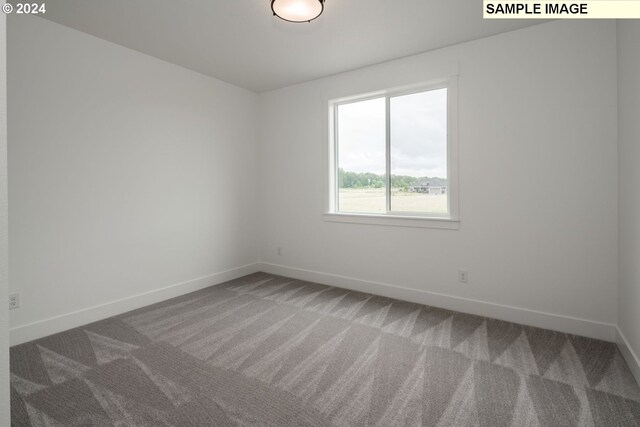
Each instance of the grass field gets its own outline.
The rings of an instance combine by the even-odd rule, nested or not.
[[[386,212],[385,201],[385,189],[381,188],[377,189],[373,188],[353,188],[345,189],[341,188],[339,191],[339,204],[338,211],[343,212],[366,213],[382,213]],[[447,195],[432,195],[417,193],[404,192],[393,189],[391,193],[391,199],[392,211],[403,212],[420,212],[443,213],[447,213]]]

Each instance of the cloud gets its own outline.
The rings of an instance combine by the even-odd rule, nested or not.
[[[391,151],[392,174],[398,175],[447,177],[447,96],[446,89],[442,89],[395,97],[390,99]],[[379,174],[385,173],[385,98],[376,99],[340,105],[338,111],[339,166],[346,170],[356,172],[371,172]]]
[[[338,108],[338,158],[339,166],[347,171],[360,172],[371,172],[379,174],[385,174],[386,133],[385,128],[385,98],[376,99],[341,105]]]

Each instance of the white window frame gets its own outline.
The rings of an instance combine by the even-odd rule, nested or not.
[[[373,92],[365,94],[330,100],[326,105],[327,109],[328,127],[328,156],[326,168],[328,175],[327,183],[328,187],[325,211],[323,216],[326,221],[367,224],[431,228],[458,229],[460,220],[458,194],[458,120],[457,113],[458,83],[457,74],[448,77],[431,81],[427,83]],[[337,175],[338,169],[337,144],[337,110],[340,105],[384,97],[386,104],[386,170],[390,172],[390,154],[391,144],[390,113],[389,102],[393,97],[447,88],[447,180],[448,214],[405,212],[390,211],[390,197],[387,198],[387,213],[350,213],[337,211],[338,203]],[[386,190],[390,191],[391,174],[387,173]]]

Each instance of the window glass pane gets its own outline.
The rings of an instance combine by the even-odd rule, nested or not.
[[[391,154],[391,212],[439,213],[446,214],[448,210],[447,149],[447,88],[390,98]]]
[[[385,190],[386,174],[385,97],[369,100],[339,105],[337,109],[338,171],[338,211],[342,212],[365,213],[386,213],[386,194]]]

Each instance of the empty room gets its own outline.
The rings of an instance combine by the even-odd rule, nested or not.
[[[476,0],[47,0],[25,3],[4,1],[0,22],[0,345],[0,426],[488,426],[640,426],[640,171],[640,0]]]

